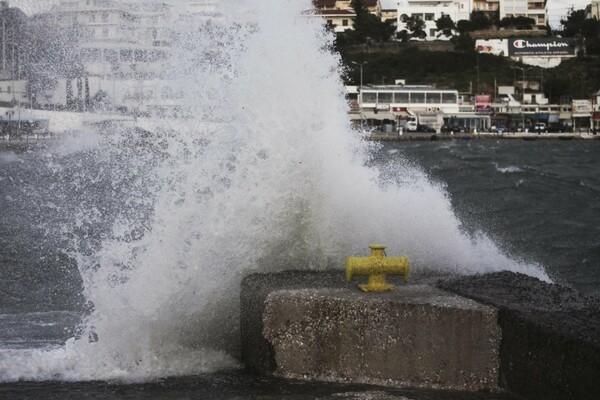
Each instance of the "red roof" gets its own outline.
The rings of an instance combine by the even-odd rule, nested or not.
[[[312,2],[315,8],[331,8],[335,7],[336,1],[337,0],[312,0]],[[378,4],[378,0],[361,0],[362,4],[367,7],[373,7],[377,5]]]
[[[367,7],[373,7],[377,5],[378,1],[379,0],[361,0],[362,4]]]
[[[336,2],[336,0],[312,0],[314,7],[319,8],[330,7],[334,7]]]
[[[342,15],[357,16],[355,15],[357,14],[352,11],[348,10],[343,10],[340,9],[336,10],[317,10],[316,9],[315,14],[322,15]]]

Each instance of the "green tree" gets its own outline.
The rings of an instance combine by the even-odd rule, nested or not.
[[[503,18],[499,23],[499,26],[505,28],[523,29],[524,30],[532,29],[536,24],[535,19],[522,16],[515,17],[513,16]]]
[[[456,25],[458,31],[461,35],[475,30],[474,24],[469,20],[459,20]]]
[[[453,34],[453,30],[455,30],[456,26],[454,22],[449,15],[443,15],[437,20],[436,21],[436,27],[438,32],[440,32],[446,36],[452,36]]]
[[[425,22],[420,18],[414,16],[410,16],[406,21],[406,27],[409,32],[411,37],[422,38],[426,36],[426,32],[424,30],[425,26]]]
[[[356,14],[354,21],[354,29],[355,33],[349,35],[353,40],[359,43],[364,43],[369,40],[373,40],[379,42],[386,42],[392,37],[395,31],[394,21],[392,20],[382,21],[376,16],[369,12],[361,0],[352,0],[351,4]]]
[[[470,21],[472,22],[474,30],[485,30],[489,29],[492,25],[492,22],[483,11],[473,11],[470,16]]]
[[[578,10],[571,8],[566,18],[561,20],[560,22],[562,26],[561,34],[565,37],[573,37],[582,30],[585,20],[585,10],[582,9]]]
[[[577,48],[578,56],[582,57],[585,55],[596,56],[600,55],[600,21],[593,19],[585,19],[585,10],[577,10],[571,9],[567,17],[561,20],[562,30],[558,32],[565,37],[573,37]]]
[[[452,41],[454,44],[456,51],[463,52],[473,52],[475,49],[475,40],[467,33],[465,33],[453,38]]]

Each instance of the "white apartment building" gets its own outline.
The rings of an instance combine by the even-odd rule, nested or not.
[[[171,17],[171,6],[148,2],[133,3],[109,0],[71,0],[61,2],[41,17],[52,22],[56,27],[65,27],[77,25],[84,28],[84,33],[78,45],[86,76],[124,76],[140,74],[155,74],[156,66],[165,60],[169,47],[169,27],[168,22]]]
[[[349,29],[354,29],[354,20],[356,17],[356,13],[351,9],[337,9],[333,10],[316,10],[314,15],[318,16],[324,19],[328,25],[333,27],[334,32],[338,33],[343,32]]]
[[[91,0],[63,0],[46,12],[35,17],[59,28],[77,27],[83,32],[76,42],[83,69],[82,76],[58,79],[54,93],[35,93],[36,101],[42,104],[75,106],[84,111],[96,96],[105,96],[113,106],[142,111],[146,110],[163,91],[156,87],[168,61],[171,50],[172,24],[173,11],[168,4],[144,1]],[[160,100],[164,105],[172,100],[164,94]]]
[[[501,0],[473,0],[473,7],[472,11],[478,11],[482,12],[487,15],[489,19],[497,18],[499,15],[500,4]]]
[[[303,14],[309,17],[315,17],[322,18],[328,25],[333,27],[333,30],[337,33],[343,32],[349,29],[354,29],[354,20],[356,17],[356,13],[353,9],[350,0],[312,0],[313,9],[307,11]],[[396,9],[383,11],[379,0],[361,0],[367,11],[377,16],[383,21],[391,18],[396,19]]]
[[[499,18],[523,16],[534,19],[538,27],[545,27],[547,24],[547,0],[500,0],[499,14]]]
[[[189,1],[186,11],[187,11],[186,17],[190,17],[192,19],[198,21],[217,20],[221,20],[225,17],[220,10],[218,2],[214,0],[197,0],[193,1]]]
[[[598,0],[592,0],[590,4],[586,6],[585,10],[586,14],[586,18],[599,20],[600,18],[600,1]]]
[[[425,40],[432,40],[436,39],[438,34],[437,29],[436,20],[447,14],[455,22],[462,20],[469,20],[472,9],[472,0],[402,0],[398,2],[398,8],[397,31],[400,32],[406,29],[406,21],[411,16],[419,18],[425,22],[424,30],[426,34]]]

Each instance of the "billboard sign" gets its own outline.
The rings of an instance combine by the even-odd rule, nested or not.
[[[572,105],[572,111],[573,113],[582,114],[591,113],[592,111],[592,104],[590,100],[573,100]]]
[[[509,56],[541,56],[545,57],[560,56],[575,56],[575,47],[572,38],[514,38],[509,40],[508,46]]]
[[[491,108],[492,100],[490,95],[478,95],[476,96],[475,97],[475,109],[477,113],[487,113],[491,112]]]
[[[508,53],[508,44],[506,39],[477,39],[476,42],[476,51],[480,53],[491,54],[499,56],[506,56]]]

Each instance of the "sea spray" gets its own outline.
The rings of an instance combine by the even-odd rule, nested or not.
[[[368,167],[371,148],[350,128],[340,75],[339,57],[329,51],[333,39],[317,18],[302,15],[311,2],[269,0],[260,2],[228,0],[220,3],[223,19],[190,25],[174,24],[173,56],[163,74],[181,96],[185,117],[140,119],[137,124],[152,131],[152,136],[140,141],[137,130],[110,126],[99,129],[103,139],[77,154],[52,154],[49,161],[64,176],[56,186],[65,204],[77,197],[60,229],[68,244],[64,250],[76,261],[82,278],[88,313],[77,335],[58,349],[1,351],[0,356],[0,379],[74,380],[111,379],[138,381],[173,375],[184,375],[237,367],[239,279],[250,271],[275,271],[296,268],[342,268],[345,256],[362,254],[371,242],[387,243],[390,254],[407,255],[415,268],[435,268],[464,274],[509,269],[546,277],[539,268],[509,259],[486,236],[469,237],[462,233],[445,191],[414,166],[389,162],[381,168]]]

